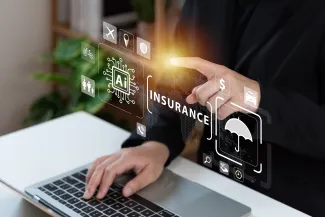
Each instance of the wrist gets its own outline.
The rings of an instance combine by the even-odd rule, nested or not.
[[[167,161],[169,157],[170,153],[168,147],[164,144],[159,142],[153,141],[148,141],[150,142],[145,142],[142,146],[147,148],[154,152],[155,156],[156,156],[158,161],[162,163],[164,165]]]

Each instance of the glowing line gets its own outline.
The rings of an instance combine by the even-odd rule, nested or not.
[[[212,131],[213,131],[212,126],[213,125],[212,122],[212,106],[208,101],[207,103],[211,108],[211,113],[210,111],[211,115],[210,123],[211,127],[211,133],[210,132],[211,136],[210,138],[207,138],[207,140],[212,140],[213,136],[213,132]]]
[[[260,167],[259,171],[255,170],[252,170],[255,172],[259,174],[262,172],[262,163],[260,163]]]
[[[152,113],[149,109],[149,103],[148,105],[149,99],[149,78],[153,78],[151,77],[153,76],[149,75],[147,77],[147,109],[150,114],[152,114]]]

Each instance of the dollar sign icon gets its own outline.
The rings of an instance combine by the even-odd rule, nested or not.
[[[223,92],[225,89],[225,80],[222,78],[220,81],[220,88]]]

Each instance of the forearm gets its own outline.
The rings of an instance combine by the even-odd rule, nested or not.
[[[323,106],[311,101],[310,99],[293,91],[288,90],[286,89],[269,86],[267,87],[261,87],[261,100],[260,107],[270,113],[272,120],[272,124],[263,124],[263,140],[282,146],[289,150],[302,154],[323,159],[325,158],[325,140],[323,127],[322,127],[325,122],[325,110]]]

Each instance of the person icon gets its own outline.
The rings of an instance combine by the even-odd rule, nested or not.
[[[91,86],[92,86],[90,82],[89,80],[87,84],[88,92],[91,93]]]
[[[82,82],[83,90],[86,90],[86,86],[87,86],[85,79],[84,78]]]

